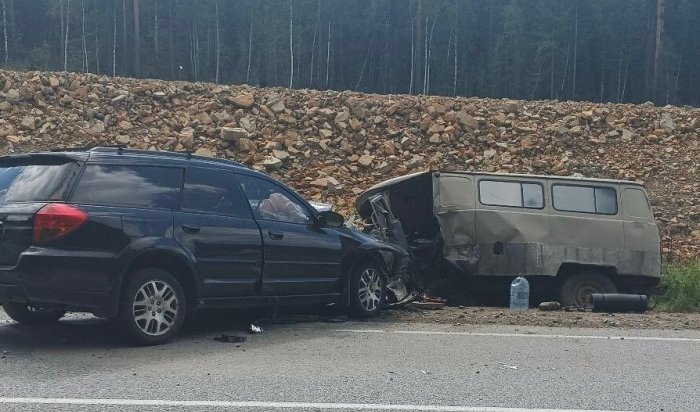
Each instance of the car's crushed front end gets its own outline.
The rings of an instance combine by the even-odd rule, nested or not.
[[[411,301],[422,294],[428,286],[432,271],[427,267],[432,265],[436,256],[435,252],[439,246],[432,240],[423,238],[415,233],[407,234],[401,221],[395,217],[388,192],[377,188],[377,190],[370,189],[359,197],[357,203],[358,214],[367,226],[365,231],[374,238],[385,243],[395,245],[406,252],[394,272],[394,276],[388,279],[388,288],[390,292],[390,305],[400,305]],[[428,214],[419,218],[429,222],[432,215]]]
[[[349,227],[346,227],[338,230],[341,235],[341,241],[347,254],[346,261],[350,266],[345,268],[347,273],[352,272],[352,266],[359,263],[368,258],[373,260],[379,267],[385,276],[387,291],[385,304],[389,306],[406,303],[418,295],[418,290],[415,286],[415,274],[414,261],[410,252],[400,245],[387,239],[371,235]]]

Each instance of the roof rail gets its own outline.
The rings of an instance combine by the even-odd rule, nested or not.
[[[188,151],[169,151],[153,150],[133,149],[127,148],[122,145],[116,145],[112,146],[97,146],[86,149],[95,152],[110,152],[115,151],[119,154],[129,153],[133,154],[152,155],[184,159],[188,160],[193,159],[201,160],[231,165],[232,164],[245,167],[243,164],[231,160],[219,158],[200,156],[194,154]]]
[[[94,146],[80,146],[72,147],[58,148],[54,148],[50,149],[50,152],[73,152],[88,151],[92,150],[96,148],[114,148],[120,150],[126,149],[126,145],[115,144],[117,145]]]

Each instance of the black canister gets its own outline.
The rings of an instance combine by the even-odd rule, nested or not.
[[[610,293],[606,294],[602,293],[595,293],[591,295],[593,306],[593,312],[645,312],[648,308],[648,299],[646,295],[630,294]]]

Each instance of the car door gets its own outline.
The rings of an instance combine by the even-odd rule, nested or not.
[[[249,202],[262,233],[264,256],[261,292],[265,295],[302,295],[336,293],[340,291],[341,263],[341,242],[339,234],[333,229],[316,226],[311,208],[294,193],[270,179],[246,174],[239,174],[238,179]]]
[[[262,272],[262,243],[260,230],[242,193],[233,173],[226,170],[195,167],[187,167],[185,174],[183,195],[180,211],[175,211],[175,239],[194,256],[203,284],[202,297],[229,297],[257,295]]]

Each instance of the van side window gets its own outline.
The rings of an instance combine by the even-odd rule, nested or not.
[[[523,202],[524,207],[529,208],[536,208],[540,209],[544,207],[543,190],[542,186],[538,184],[524,183],[522,184]]]
[[[645,219],[650,218],[652,215],[648,200],[643,190],[632,188],[626,188],[623,193],[623,208],[627,214],[631,217]]]
[[[111,206],[119,206],[143,208],[173,209],[177,207],[181,189],[182,175],[182,170],[178,168],[143,166],[96,165],[87,165],[71,200],[77,203]]]
[[[557,184],[553,186],[553,205],[554,209],[562,211],[613,215],[617,214],[617,202],[616,193],[614,189],[606,187],[595,187],[568,185]]]
[[[543,190],[541,185],[536,183],[530,183],[512,182],[489,180],[481,180],[479,183],[479,192],[480,202],[485,205],[514,207],[527,208],[544,208],[544,203]]]

